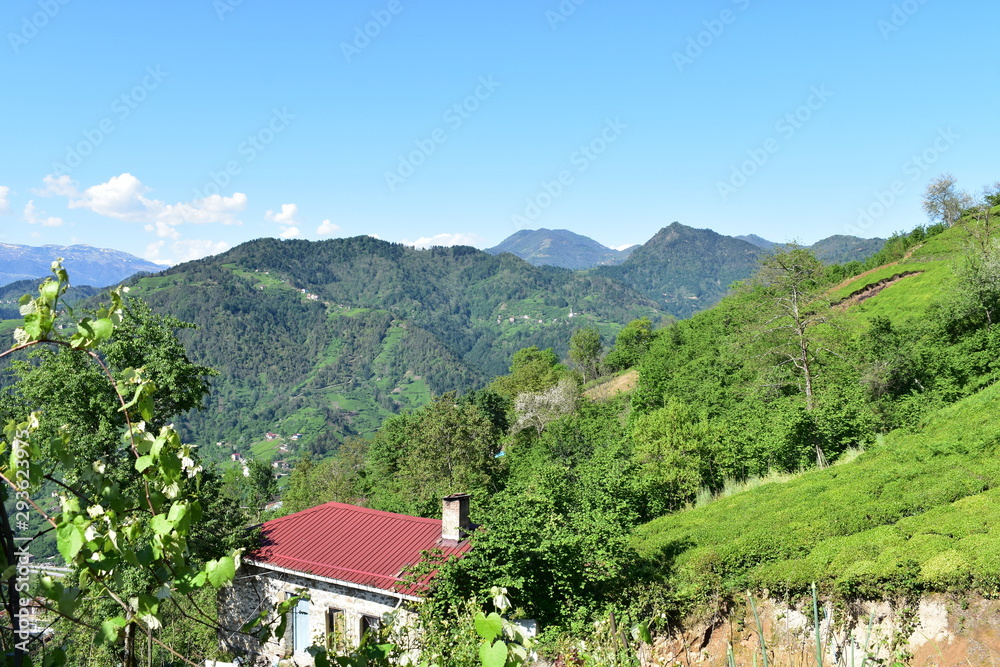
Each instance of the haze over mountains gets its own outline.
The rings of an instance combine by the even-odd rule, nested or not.
[[[116,284],[140,271],[154,272],[161,271],[164,267],[121,251],[82,245],[61,246],[57,245],[31,246],[0,243],[0,286],[20,280],[49,277],[51,263],[58,257],[64,258],[63,266],[69,271],[74,284],[102,287]]]
[[[601,265],[621,264],[637,246],[632,246],[623,250],[609,248],[588,237],[566,230],[550,230],[545,228],[536,230],[520,230],[506,239],[495,247],[486,249],[489,254],[511,253],[535,265],[548,265],[577,270],[590,268]]]

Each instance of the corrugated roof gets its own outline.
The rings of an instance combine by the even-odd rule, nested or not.
[[[439,547],[447,556],[460,555],[469,549],[469,541],[445,543],[441,541],[441,519],[429,519],[369,509],[330,501],[325,504],[263,523],[261,547],[246,555],[248,559],[258,563],[405,594],[419,594],[420,586],[407,585],[402,578],[404,568],[420,561],[420,552]]]

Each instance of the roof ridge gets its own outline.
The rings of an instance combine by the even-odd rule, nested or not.
[[[379,515],[390,517],[400,520],[405,520],[423,523],[437,523],[441,519],[420,517],[370,508],[334,501],[330,501],[325,503],[274,519],[264,522],[264,525],[281,522],[296,517],[321,511],[325,508],[332,508],[334,507],[351,511]]]

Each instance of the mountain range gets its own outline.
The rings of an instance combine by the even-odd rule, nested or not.
[[[61,246],[57,245],[30,246],[0,243],[0,286],[24,279],[37,279],[49,276],[51,263],[58,258],[64,258],[63,266],[69,271],[74,284],[104,287],[117,284],[138,272],[159,272],[163,267],[121,251],[82,245]]]
[[[347,436],[372,432],[386,416],[422,405],[435,394],[478,387],[507,370],[512,354],[525,346],[553,347],[564,356],[573,331],[581,325],[595,325],[609,342],[623,323],[644,316],[660,323],[664,315],[656,303],[611,278],[552,267],[535,267],[509,254],[495,256],[467,246],[420,250],[367,237],[319,241],[259,239],[215,256],[175,266],[156,275],[137,277],[130,281],[131,293],[145,299],[153,309],[195,324],[198,329],[178,331],[194,362],[218,369],[207,410],[187,416],[179,426],[200,444],[224,441],[243,446],[268,431],[284,434],[302,433],[302,443],[320,454],[335,447]]]
[[[155,310],[195,324],[197,328],[177,331],[194,362],[217,369],[206,411],[186,415],[178,424],[188,439],[204,446],[223,441],[234,447],[247,448],[266,432],[301,435],[301,444],[321,455],[348,437],[373,432],[386,416],[424,405],[434,395],[484,386],[490,378],[505,372],[515,351],[534,345],[565,356],[572,333],[581,326],[595,326],[609,345],[622,325],[646,316],[659,326],[711,306],[723,296],[731,283],[751,276],[764,249],[746,241],[674,223],[625,256],[583,237],[556,229],[522,233],[507,245],[528,253],[533,242],[541,249],[533,258],[601,256],[619,263],[578,270],[532,264],[508,252],[493,254],[465,246],[421,250],[368,237],[319,241],[261,239],[243,244],[224,253],[129,279],[128,285]],[[27,280],[0,290],[3,319],[17,318],[16,297],[35,288],[36,280]],[[827,240],[831,252],[864,251],[864,239]],[[83,280],[70,264],[70,277],[77,285]],[[73,298],[85,298],[93,291],[81,290]],[[555,236],[563,240],[540,246]]]
[[[545,265],[581,270],[602,266],[619,265],[627,261],[634,251],[643,246],[636,245],[620,250],[607,247],[588,237],[566,230],[550,230],[545,228],[536,230],[521,230],[508,237],[498,245],[485,250],[490,254],[511,253],[536,266]],[[880,250],[885,242],[883,238],[866,239],[850,236],[834,235],[806,247],[812,250],[821,261],[829,264],[862,261]],[[716,234],[716,238],[740,240],[765,251],[770,251],[783,245],[754,234],[731,237]]]

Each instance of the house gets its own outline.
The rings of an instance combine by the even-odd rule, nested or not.
[[[220,613],[223,627],[238,628],[265,610],[305,589],[311,599],[299,601],[292,612],[284,638],[261,645],[254,638],[240,633],[222,637],[227,649],[238,655],[256,656],[266,664],[274,664],[282,657],[292,656],[301,664],[311,664],[305,648],[314,643],[356,645],[368,628],[377,627],[386,613],[395,612],[404,623],[413,620],[412,603],[419,601],[424,584],[405,579],[406,569],[420,561],[423,550],[440,549],[446,556],[461,557],[470,547],[466,534],[473,528],[469,521],[469,495],[455,494],[442,499],[442,519],[427,519],[332,502],[263,523],[261,546],[245,555],[233,585],[220,594]]]

